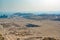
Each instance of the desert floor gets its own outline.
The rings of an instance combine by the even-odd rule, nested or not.
[[[56,21],[48,20],[33,20],[21,18],[19,19],[18,17],[17,19],[13,18],[14,19],[10,18],[12,19],[0,19],[0,32],[3,36],[5,40],[42,40],[47,37],[53,38],[57,40],[60,40],[60,21]],[[25,26],[27,25],[30,24],[38,25],[38,28],[37,26],[35,27],[29,27]],[[46,40],[47,40],[47,39],[46,38]]]

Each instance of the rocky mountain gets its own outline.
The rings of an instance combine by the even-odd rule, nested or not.
[[[44,20],[48,19],[53,20],[60,20],[60,14],[40,14],[28,13],[22,13],[18,12],[16,13],[11,14],[13,15],[8,15],[6,14],[0,15],[0,18],[9,18],[22,17],[27,19],[40,20]]]
[[[21,17],[29,19],[40,20],[41,20],[44,19],[42,20],[47,19],[52,19],[50,20],[60,19],[60,14],[39,14],[27,13],[15,13],[11,16],[16,17]]]

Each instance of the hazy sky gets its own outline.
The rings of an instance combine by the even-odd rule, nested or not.
[[[60,11],[60,0],[0,0],[0,11],[6,12],[4,11],[11,12],[15,12],[13,11],[17,12],[22,11],[20,12],[26,11],[30,12],[39,11]]]

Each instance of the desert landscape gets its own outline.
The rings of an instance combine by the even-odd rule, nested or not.
[[[0,40],[60,40],[60,0],[0,0]]]
[[[13,18],[1,18],[0,21],[0,40],[60,40],[60,21],[56,21],[50,20],[46,19],[48,20],[36,20],[28,19],[21,17],[15,17]]]

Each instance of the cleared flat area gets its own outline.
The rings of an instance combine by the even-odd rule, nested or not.
[[[60,40],[60,21],[56,21],[48,20],[42,20],[36,21],[38,20],[32,20],[21,18],[20,19],[18,18],[19,19],[13,18],[15,19],[10,18],[12,19],[0,19],[0,24],[1,28],[0,26],[0,31],[3,35],[5,38],[5,40],[16,40],[20,38],[20,40],[41,40],[45,37],[49,37],[54,38],[58,40],[59,39]],[[26,27],[27,24],[32,24],[40,26],[38,27]],[[5,25],[5,26],[4,27],[4,25]]]

